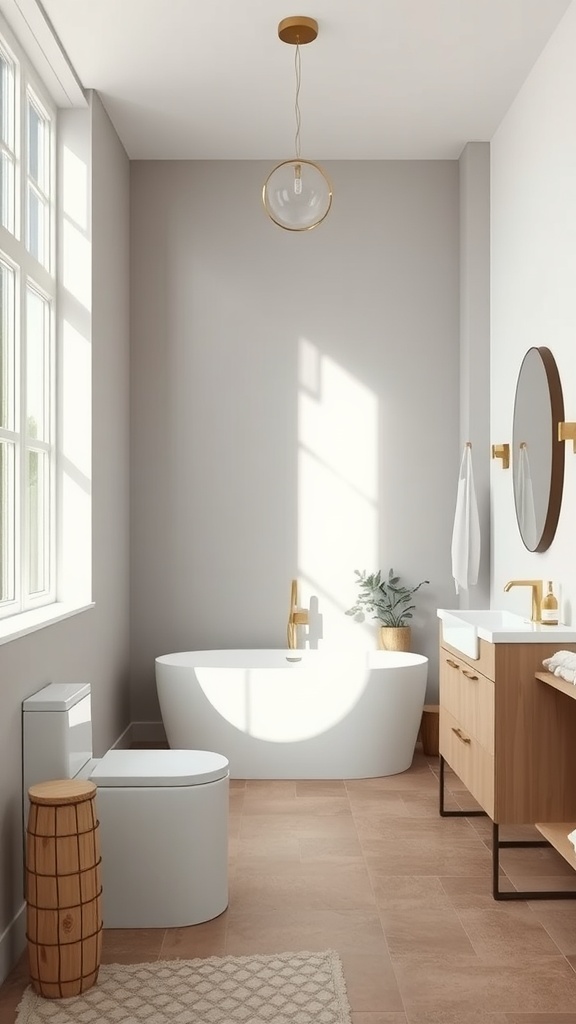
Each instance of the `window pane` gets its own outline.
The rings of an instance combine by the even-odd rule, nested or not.
[[[47,210],[45,202],[38,194],[33,185],[28,183],[28,216],[27,247],[32,256],[45,266],[47,265],[46,241],[46,220]]]
[[[12,64],[8,61],[4,54],[0,53],[0,138],[13,152],[14,148],[14,72]]]
[[[14,543],[14,445],[4,442],[0,442],[0,601],[14,601],[14,561],[13,557]]]
[[[46,527],[47,527],[45,511],[46,461],[45,453],[29,450],[28,456],[27,530],[28,550],[28,591],[30,595],[36,594],[46,589],[45,580]]]
[[[44,193],[48,191],[47,137],[48,123],[29,99],[28,104],[28,173],[30,177]]]
[[[26,308],[27,322],[26,367],[26,429],[28,438],[48,440],[48,412],[46,400],[47,386],[49,382],[49,303],[32,288],[27,288]]]
[[[0,221],[3,227],[14,234],[14,163],[11,157],[7,153],[3,151],[0,157]]]
[[[14,395],[15,389],[14,366],[14,274],[11,268],[0,261],[0,426],[9,429],[14,429]]]

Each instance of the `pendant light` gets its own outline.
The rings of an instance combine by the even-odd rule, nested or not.
[[[301,121],[299,103],[301,76],[300,46],[314,41],[318,33],[318,24],[314,19],[302,16],[284,18],[278,25],[278,36],[284,42],[295,46],[295,68],[296,84],[295,107],[296,126],[295,143],[295,158],[284,161],[275,166],[264,183],[262,194],[263,204],[268,215],[279,227],[292,231],[305,231],[313,229],[324,220],[330,209],[332,201],[332,189],[326,174],[319,165],[300,156],[300,131]]]

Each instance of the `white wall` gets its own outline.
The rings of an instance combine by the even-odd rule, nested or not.
[[[488,143],[470,142],[464,147],[459,160],[460,226],[460,449],[469,441],[472,446],[472,463],[479,516],[481,540],[480,564],[477,584],[459,593],[457,607],[480,608],[489,606],[490,582],[490,298],[490,148]]]
[[[129,342],[128,332],[129,163],[98,98],[93,97],[92,109],[61,114],[64,130],[67,117],[74,119],[76,132],[79,118],[85,118],[84,130],[92,140],[93,223],[92,296],[95,310],[92,325],[93,371],[93,592],[95,608],[0,647],[0,971],[0,982],[21,950],[24,932],[22,859],[21,746],[21,700],[49,682],[83,681],[92,684],[96,754],[104,752],[129,722],[128,545],[128,388]]]
[[[492,266],[491,383],[492,441],[511,442],[516,377],[524,354],[532,346],[547,346],[556,358],[563,387],[566,420],[576,421],[576,134],[573,129],[576,88],[576,6],[573,2],[500,126],[491,143],[491,262]],[[523,545],[516,525],[512,487],[512,471],[502,472],[499,462],[492,470],[493,559],[491,605],[529,614],[530,592],[516,589],[503,596],[502,588],[509,578],[555,579],[561,584],[562,612],[565,621],[576,624],[576,551],[573,526],[576,506],[576,461],[571,444],[566,445],[564,494],[558,530],[552,545],[546,553],[532,554]]]
[[[133,162],[131,168],[132,308],[131,489],[133,717],[158,719],[154,680],[154,656],[180,649],[284,646],[291,577],[300,579],[302,602],[317,594],[326,645],[376,642],[343,614],[355,599],[354,569],[396,568],[412,585],[427,577],[432,583],[419,593],[413,646],[431,656],[430,689],[436,691],[437,606],[454,604],[449,555],[459,457],[458,276],[458,166],[456,162],[341,162],[327,166],[334,184],[333,210],[317,231],[293,235],[273,225],[262,211],[260,193],[269,165],[245,162]]]

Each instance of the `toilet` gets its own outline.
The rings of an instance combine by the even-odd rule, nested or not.
[[[93,759],[90,684],[50,684],[23,701],[23,795],[27,820],[27,788],[39,782],[68,778],[89,779],[97,785],[96,808],[99,822],[102,882],[103,920],[104,928],[163,928],[188,926],[210,920],[223,912],[228,904],[228,814],[229,762],[222,754],[202,750],[111,749],[100,759]]]

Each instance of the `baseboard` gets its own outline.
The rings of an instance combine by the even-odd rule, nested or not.
[[[157,742],[160,744],[166,744],[166,737],[164,728],[162,722],[132,722],[112,746],[113,749],[128,749],[136,743],[150,743]]]
[[[26,905],[23,903],[20,909],[10,924],[0,936],[0,983],[1,985],[20,958],[26,947]]]

